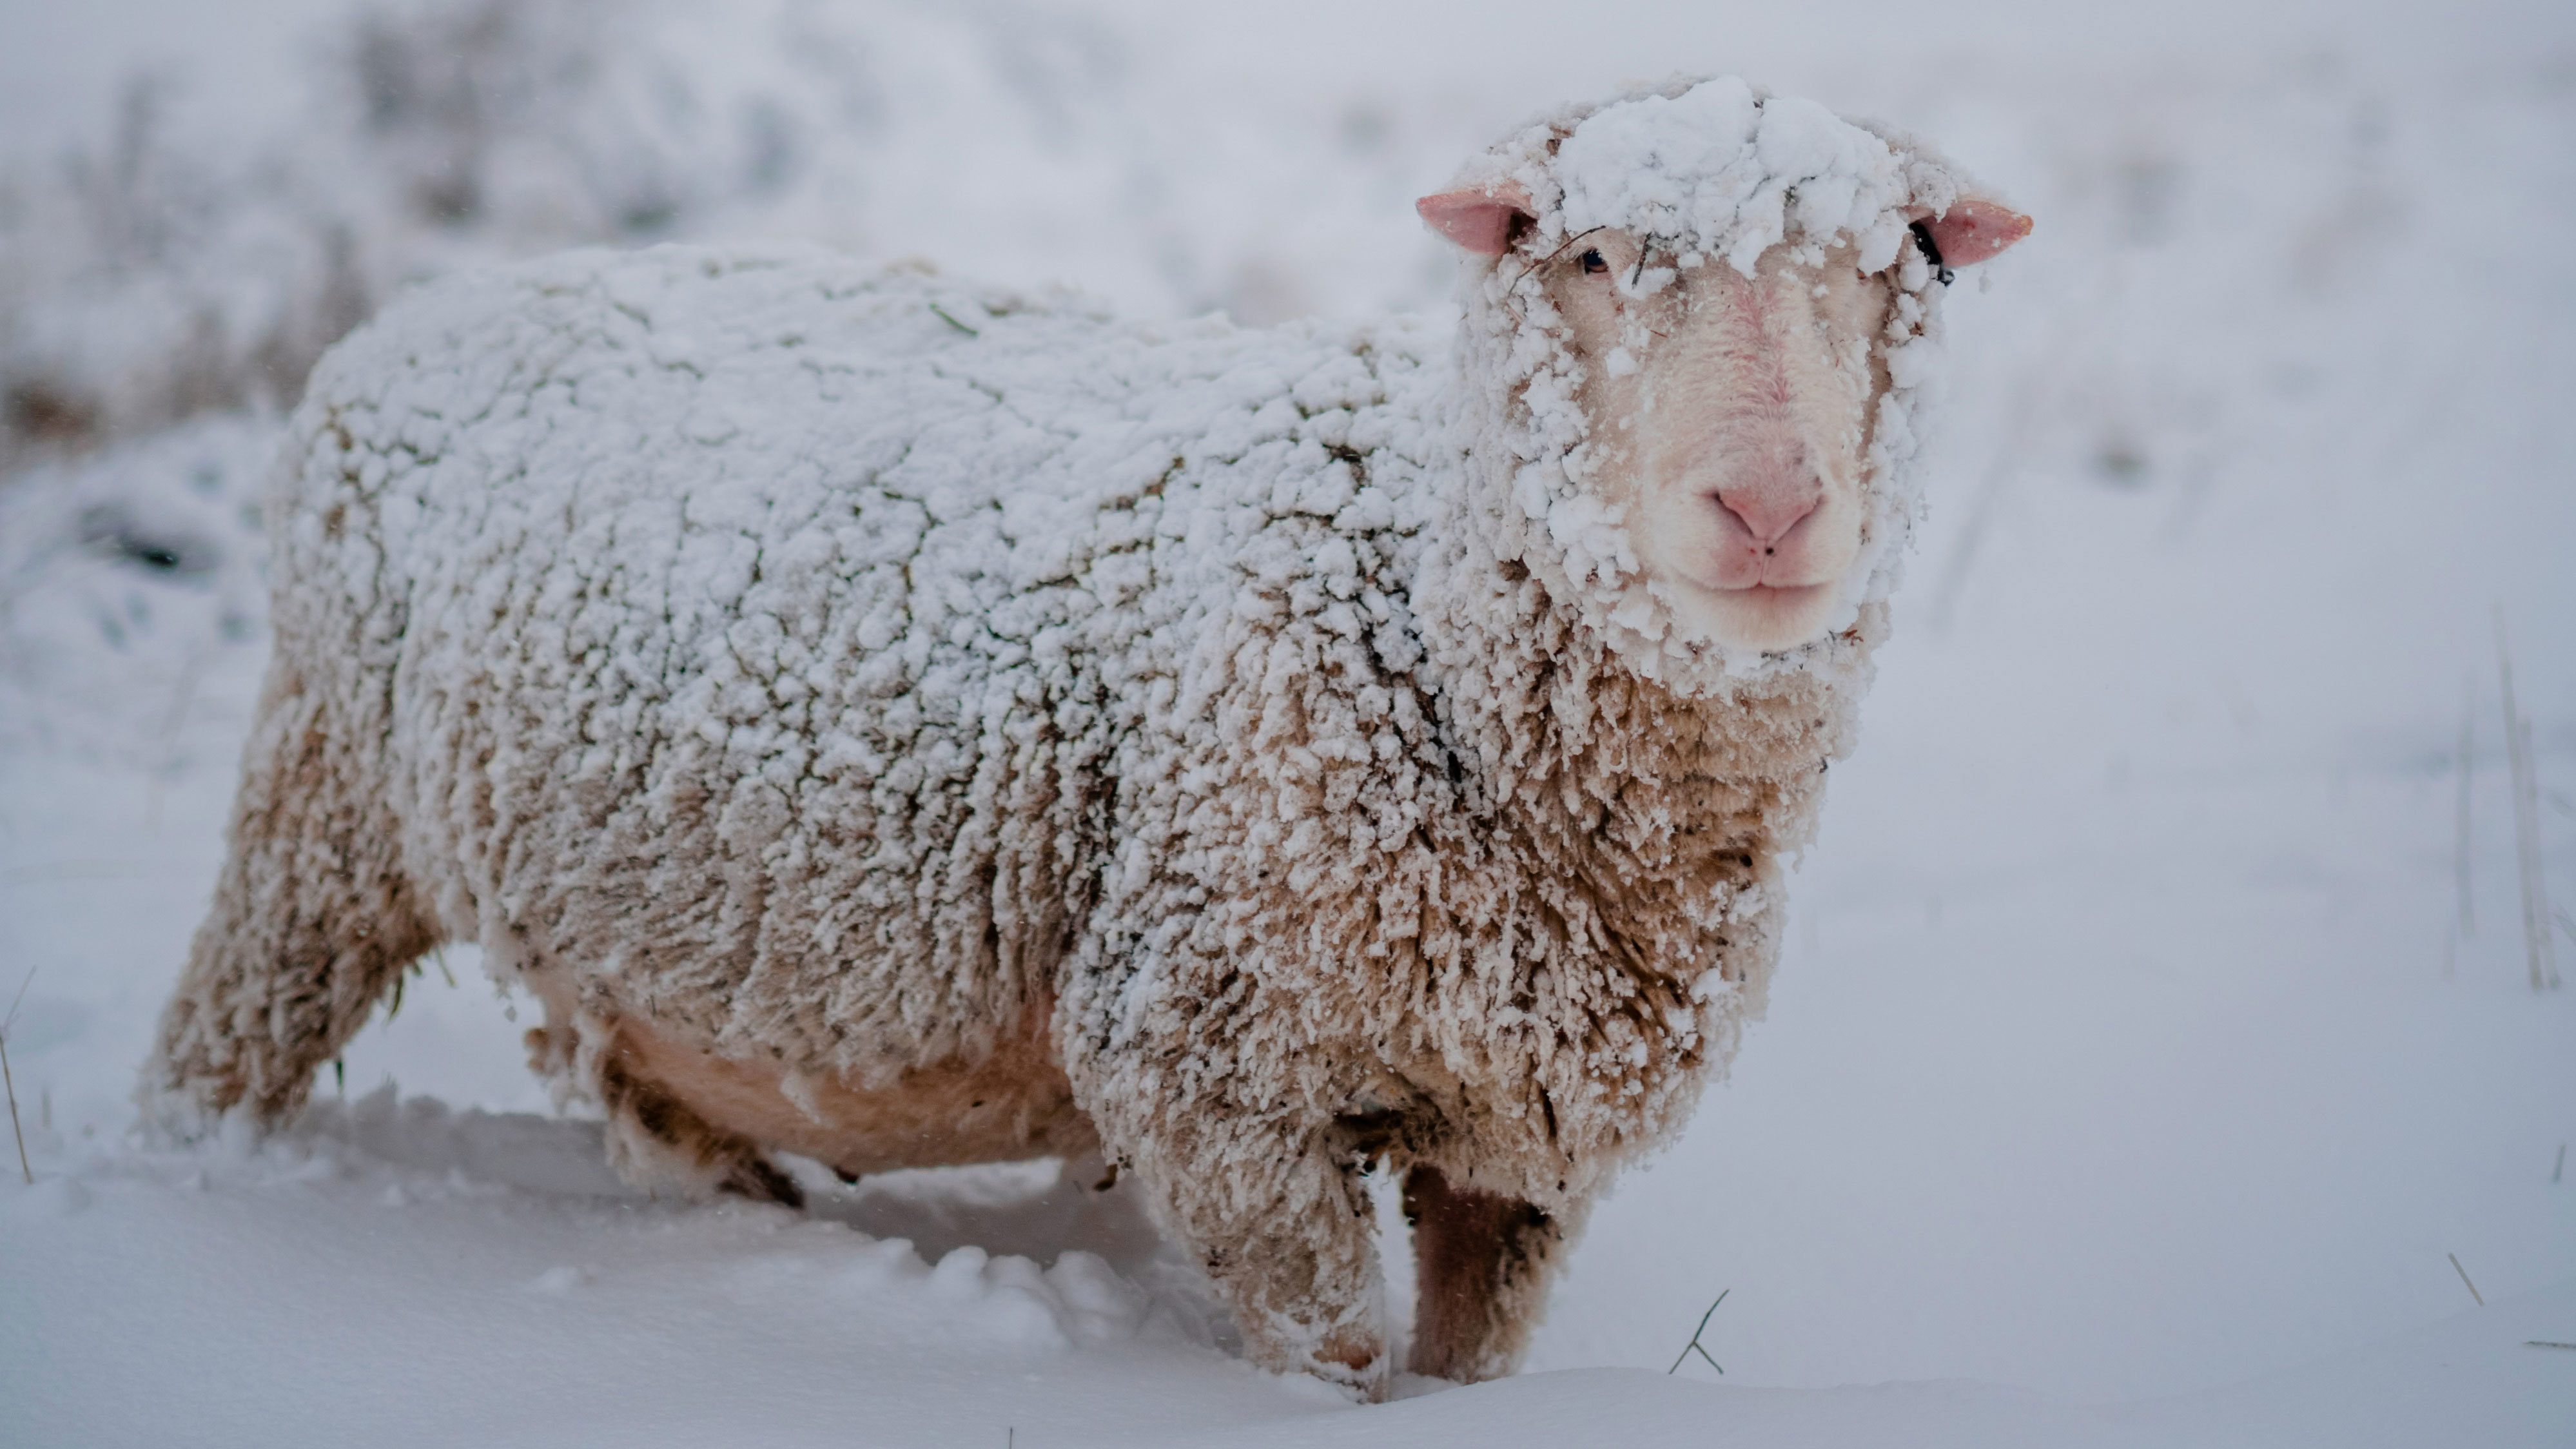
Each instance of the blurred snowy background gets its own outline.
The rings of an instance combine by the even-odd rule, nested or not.
[[[974,1444],[1172,1435],[1288,1444],[1332,1404],[1233,1366],[1191,1285],[1120,1203],[1074,1204],[1045,1171],[923,1176],[831,1198],[809,1223],[625,1199],[522,1067],[510,1011],[457,950],[351,1051],[338,1092],[292,1142],[155,1156],[128,1143],[127,1086],[207,892],[265,639],[257,508],[264,459],[314,357],[410,280],[574,244],[790,235],[1006,282],[1073,281],[1135,313],[1273,319],[1445,307],[1452,268],[1409,204],[1525,113],[1670,71],[1732,71],[1927,134],[2038,219],[2037,235],[1955,296],[1930,520],[1862,734],[1792,891],[1793,936],[1768,1015],[1686,1139],[1623,1185],[1574,1261],[1531,1367],[1663,1369],[1721,1288],[1707,1340],[1735,1386],[1960,1379],[2023,1387],[1772,1398],[1570,1374],[1378,1410],[1388,1442],[1425,1436],[1567,1438],[1566,1413],[1625,1412],[1633,1434],[1825,1443],[1884,1408],[1916,1443],[1953,1424],[1965,1442],[2571,1442],[2576,1418],[2576,1342],[2576,1005],[2550,979],[2576,970],[2576,60],[2576,11],[2549,5],[2164,4],[2089,15],[2038,2],[1627,5],[803,0],[0,1],[0,1006],[35,972],[5,1038],[38,1186],[0,1185],[0,1439],[23,1444],[205,1438],[805,1440]]]

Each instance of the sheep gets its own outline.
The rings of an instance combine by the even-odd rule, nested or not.
[[[1782,856],[1811,839],[1827,761],[1845,751],[1916,509],[1914,413],[1950,268],[1991,257],[2030,226],[1916,141],[1721,77],[1566,108],[1517,131],[1417,208],[1461,253],[1466,307],[1451,348],[1434,322],[1126,325],[1068,293],[1028,297],[789,247],[578,252],[422,288],[331,352],[295,417],[270,515],[277,638],[214,903],[167,1009],[142,1093],[172,1117],[239,1110],[275,1124],[422,953],[461,938],[545,1006],[531,1063],[605,1108],[612,1161],[633,1181],[799,1203],[782,1151],[840,1172],[1095,1153],[1138,1179],[1161,1227],[1204,1265],[1256,1362],[1382,1396],[1392,1371],[1364,1171],[1400,1173],[1420,1287],[1408,1369],[1458,1381],[1510,1373],[1585,1213],[1623,1164],[1675,1133],[1763,1000],[1783,920]]]

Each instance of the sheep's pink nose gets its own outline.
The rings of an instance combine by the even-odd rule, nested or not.
[[[1818,508],[1823,498],[1821,489],[1749,488],[1721,493],[1717,502],[1740,522],[1756,544],[1770,550]]]

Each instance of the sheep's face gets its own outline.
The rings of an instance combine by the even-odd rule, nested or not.
[[[1885,334],[1894,293],[1887,276],[1862,274],[1853,248],[1771,247],[1748,277],[1719,258],[1681,269],[1672,253],[1617,228],[1579,234],[1537,262],[1537,280],[1577,367],[1576,401],[1585,415],[1590,487],[1619,514],[1647,575],[1684,630],[1734,650],[1782,652],[1823,635],[1841,608],[1864,554],[1863,472],[1871,417],[1889,379],[1875,342]]]
[[[1650,676],[1707,682],[1772,659],[1795,661],[1862,616],[1894,573],[1883,564],[1911,526],[1912,388],[1950,271],[1994,257],[2030,232],[2030,219],[1965,185],[1943,160],[1912,142],[1723,77],[1674,85],[1526,128],[1471,164],[1462,185],[1418,199],[1418,214],[1469,255],[1465,357],[1499,444],[1484,461],[1500,495],[1487,501],[1498,555],[1539,570]]]

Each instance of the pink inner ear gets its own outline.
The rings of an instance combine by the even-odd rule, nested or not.
[[[1439,193],[1417,199],[1416,208],[1421,217],[1453,243],[1469,251],[1485,255],[1499,255],[1507,248],[1514,218],[1535,215],[1526,191],[1509,184],[1488,190],[1479,188]]]
[[[1999,254],[2031,232],[2033,219],[1994,202],[1972,197],[1963,197],[1954,202],[1945,215],[1924,220],[1946,266],[1961,267],[1983,261]]]

